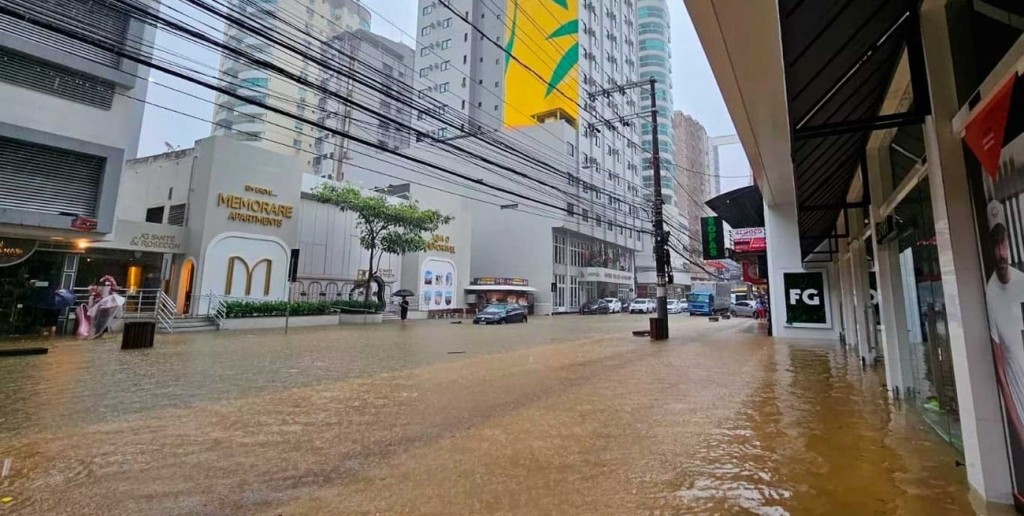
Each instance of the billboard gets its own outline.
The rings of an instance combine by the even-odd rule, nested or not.
[[[733,246],[733,251],[738,254],[745,253],[755,253],[766,252],[767,246],[765,229],[762,227],[750,228],[732,229],[731,231]]]
[[[1024,506],[1024,232],[1024,147],[1024,78],[1014,73],[975,107],[963,133],[964,142],[977,160],[966,159],[976,214],[975,219],[981,245],[990,338],[996,377],[1001,399],[1012,468],[1014,494],[1018,508]]]
[[[507,127],[520,127],[538,124],[537,120],[551,116],[570,119],[574,127],[579,117],[579,91],[578,72],[579,50],[578,35],[578,0],[507,0],[507,11],[510,22],[505,36],[504,89],[504,122]]]

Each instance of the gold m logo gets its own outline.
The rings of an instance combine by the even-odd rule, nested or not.
[[[244,296],[250,296],[252,290],[253,276],[260,265],[265,265],[265,274],[264,281],[263,296],[270,296],[272,269],[272,260],[268,258],[261,259],[250,266],[246,260],[239,256],[232,256],[228,258],[225,292],[225,295],[230,296],[232,295],[233,282],[236,263],[240,263],[244,267],[246,280],[245,283]]]

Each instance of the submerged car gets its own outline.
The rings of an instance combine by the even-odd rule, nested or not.
[[[586,303],[580,308],[580,312],[582,315],[593,314],[606,314],[611,313],[611,305],[603,299],[595,299]]]
[[[655,304],[652,299],[639,298],[630,303],[629,313],[633,314],[640,313],[653,313],[655,310]]]
[[[474,317],[473,324],[500,324],[520,322],[524,323],[528,321],[526,311],[522,306],[515,303],[495,303],[487,306]]]
[[[670,314],[678,314],[683,312],[683,310],[680,300],[671,299],[667,301],[667,312]]]
[[[754,317],[756,310],[755,304],[751,301],[741,300],[732,304],[730,308],[730,312],[733,316],[742,317]]]
[[[622,305],[621,301],[615,298],[604,298],[604,300],[609,306],[610,313],[620,313],[622,310]]]

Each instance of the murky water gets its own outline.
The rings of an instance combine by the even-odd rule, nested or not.
[[[480,327],[433,322],[372,328],[340,328],[188,335],[160,338],[155,349],[120,352],[115,341],[57,344],[48,356],[0,360],[0,460],[12,458],[10,475],[0,479],[0,497],[13,497],[0,514],[307,514],[311,513],[552,514],[970,514],[964,471],[953,466],[957,455],[916,417],[886,403],[877,374],[863,372],[836,347],[773,341],[753,334],[751,321],[708,322],[702,318],[673,317],[673,339],[663,345],[627,336],[645,320],[623,315],[534,319],[527,325]]]

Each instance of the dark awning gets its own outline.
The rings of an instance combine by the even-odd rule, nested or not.
[[[779,5],[789,114],[793,139],[792,157],[803,255],[807,256],[832,233],[841,210],[822,208],[844,205],[853,178],[863,158],[871,130],[903,125],[919,119],[909,114],[884,115],[880,113],[889,86],[909,37],[919,38],[915,15],[910,14],[911,5],[916,9],[917,3],[898,0],[780,0]]]
[[[721,194],[707,201],[706,205],[731,227],[737,229],[741,228],[764,227],[764,201],[761,193],[757,186],[748,186]]]

